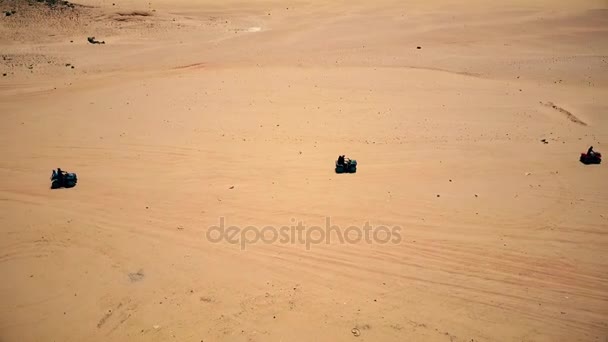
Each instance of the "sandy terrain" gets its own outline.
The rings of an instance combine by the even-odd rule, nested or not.
[[[590,145],[607,155],[608,131],[608,3],[604,1],[537,0],[533,1],[339,1],[83,0],[73,7],[14,0],[0,0],[0,11],[16,11],[0,18],[0,256],[0,341],[435,341],[458,342],[505,341],[608,341],[608,173],[604,164],[584,166],[577,159]],[[208,232],[223,217],[228,226],[280,227],[298,222],[325,227],[326,217],[343,232],[348,226],[401,227],[398,241],[341,243],[337,238],[307,245],[301,241],[241,244],[209,241]],[[50,171],[58,167],[79,174],[78,186],[50,191]],[[335,174],[333,166],[339,153],[358,160],[357,174]],[[90,35],[107,44],[88,44]]]

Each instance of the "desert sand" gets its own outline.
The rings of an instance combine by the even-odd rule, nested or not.
[[[608,2],[585,0],[337,1],[83,0],[73,5],[0,0],[0,55],[0,330],[0,341],[511,341],[608,341],[608,173],[605,165],[583,165],[577,158],[591,146],[608,154],[608,46]],[[325,225],[327,217],[343,231],[350,226],[400,226],[400,240],[387,243],[325,241],[307,246],[299,241],[240,244],[209,240],[207,232],[222,219],[234,226]],[[51,190],[49,176],[56,167],[79,175],[76,188]],[[340,153],[359,161],[357,174],[335,174],[333,164]],[[86,37],[94,37],[106,44],[90,44]]]

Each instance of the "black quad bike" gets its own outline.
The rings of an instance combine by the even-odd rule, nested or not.
[[[356,173],[357,169],[357,161],[353,159],[345,158],[345,156],[341,154],[335,164],[335,172],[338,173]]]
[[[601,162],[601,158],[602,156],[600,152],[596,152],[594,151],[590,153],[581,153],[579,161],[586,165],[593,164],[600,164]]]
[[[77,180],[77,175],[74,173],[70,173],[62,170],[60,168],[52,171],[51,180],[51,189],[66,188],[71,188],[76,186]]]

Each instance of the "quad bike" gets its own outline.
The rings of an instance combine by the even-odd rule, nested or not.
[[[75,186],[77,182],[77,175],[74,173],[70,173],[63,171],[59,168],[52,171],[51,182],[51,188],[53,189],[62,188],[60,187],[70,188]]]
[[[335,162],[335,172],[338,173],[355,173],[356,171],[357,165],[357,161],[353,159],[346,158],[342,155],[337,158],[339,159]]]
[[[594,152],[590,153],[581,153],[580,160],[582,163],[587,165],[592,164],[600,164],[601,162],[601,153],[597,152]]]

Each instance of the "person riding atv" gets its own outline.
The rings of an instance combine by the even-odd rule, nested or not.
[[[63,180],[63,178],[65,171],[63,171],[59,168],[57,168],[56,172],[54,169],[52,172],[51,180],[55,179],[59,182],[61,183]]]
[[[339,155],[337,162],[336,160],[335,172],[338,173],[354,173],[356,172],[357,162],[356,160],[352,160],[348,158],[347,158],[343,155]]]
[[[51,186],[52,189],[55,189],[63,187],[70,188],[75,186],[77,182],[77,175],[74,173],[69,173],[65,171],[61,170],[61,168],[57,168],[57,170],[53,170],[50,178],[52,183]]]
[[[601,162],[601,153],[593,150],[593,146],[590,146],[586,153],[581,153],[580,160],[583,163],[588,165],[589,164],[600,164]]]

